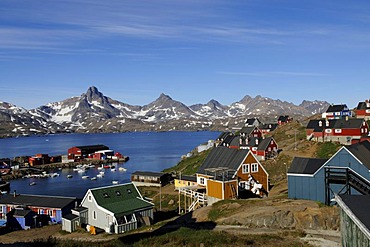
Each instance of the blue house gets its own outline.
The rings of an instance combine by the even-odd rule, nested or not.
[[[39,226],[40,222],[42,225],[47,224],[49,221],[55,223],[62,223],[62,216],[69,214],[76,204],[78,204],[78,199],[74,197],[48,196],[44,195],[40,195],[18,194],[14,193],[13,195],[10,194],[0,198],[0,220],[5,220],[9,223],[9,219],[15,223],[17,223],[13,220],[17,219],[20,226],[30,226],[27,225],[29,217],[32,218],[34,215],[28,211],[33,211],[37,216],[36,222]],[[32,221],[32,226],[36,226],[35,221]]]
[[[322,117],[328,119],[340,119],[348,117],[352,117],[352,111],[348,108],[346,104],[339,104],[337,105],[330,105],[326,111],[326,112],[322,114]]]
[[[370,194],[370,142],[366,141],[347,146],[344,146],[328,160],[322,159],[304,158],[298,157],[294,158],[288,172],[288,197],[295,199],[306,199],[323,202],[329,204],[334,197],[334,193],[341,194]]]
[[[18,208],[14,209],[8,213],[7,214],[7,226],[11,228],[12,229],[16,229],[20,230],[21,229],[27,229],[35,226],[37,219],[37,213],[29,209],[25,208]]]

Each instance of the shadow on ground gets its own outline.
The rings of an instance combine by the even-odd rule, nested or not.
[[[211,221],[207,222],[196,222],[196,220],[193,216],[193,212],[189,212],[179,217],[174,220],[167,223],[161,227],[153,231],[148,232],[136,233],[124,236],[118,239],[125,244],[133,244],[143,239],[159,236],[173,232],[178,230],[179,228],[184,227],[190,228],[196,230],[202,230],[200,229],[211,230],[216,227],[216,223]],[[169,216],[162,215],[163,219]],[[171,210],[171,214],[173,213]]]

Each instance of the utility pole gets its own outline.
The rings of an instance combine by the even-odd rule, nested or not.
[[[160,211],[162,211],[161,208],[161,181],[159,182],[160,184],[160,189],[159,193],[160,197]]]
[[[295,137],[294,144],[294,150],[297,150],[296,143],[296,130],[294,130]]]

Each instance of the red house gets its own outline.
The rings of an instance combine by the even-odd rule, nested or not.
[[[223,143],[226,145],[221,145],[227,147],[234,149],[245,149],[249,150],[256,156],[258,160],[263,160],[274,157],[277,155],[278,146],[276,142],[273,137],[264,138],[260,137],[247,137],[249,138],[242,136],[228,136]]]
[[[278,146],[276,142],[273,137],[267,137],[269,138],[261,139],[260,141],[256,151],[256,155],[259,160],[264,160],[270,158],[276,157],[278,153]]]
[[[365,100],[365,102],[359,102],[358,105],[354,111],[356,116],[356,118],[363,118],[367,121],[370,120],[370,104],[369,100]]]
[[[98,151],[104,150],[108,150],[109,149],[107,146],[103,145],[91,145],[89,146],[75,146],[71,148],[68,149],[68,159],[73,159],[75,160],[87,158],[92,154]]]
[[[306,136],[308,140],[313,140],[319,142],[330,142],[328,141],[338,142],[345,145],[351,144],[354,140],[358,140],[369,135],[369,128],[367,123],[364,119],[352,118],[347,118],[345,119],[328,119],[310,120],[306,128]]]
[[[255,126],[252,126],[248,127],[244,127],[239,131],[240,135],[240,136],[247,137],[259,137],[257,138],[263,137],[262,131],[257,127]]]

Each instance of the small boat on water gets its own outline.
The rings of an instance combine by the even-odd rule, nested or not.
[[[104,176],[104,174],[97,174],[97,176],[95,177],[99,178],[103,178]]]
[[[36,182],[30,182],[29,185],[30,186],[36,185]]]
[[[114,180],[113,179],[112,184],[118,184],[120,183],[116,180]]]
[[[111,171],[114,172],[117,170],[115,168],[111,168]]]
[[[127,169],[123,167],[119,167],[119,171],[127,171]]]
[[[70,174],[69,175],[68,173],[67,178],[72,178],[74,176]]]
[[[88,179],[90,177],[86,175],[81,177],[83,178],[81,179]]]
[[[92,177],[91,180],[97,180],[97,177]]]

